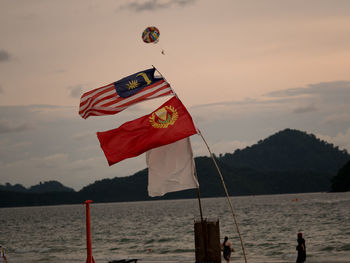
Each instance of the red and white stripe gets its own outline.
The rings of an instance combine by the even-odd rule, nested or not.
[[[79,115],[85,119],[90,116],[94,116],[111,115],[120,112],[130,106],[144,100],[151,99],[167,95],[173,95],[174,93],[172,89],[169,84],[163,78],[161,80],[143,89],[139,92],[129,97],[125,98],[120,97],[117,93],[115,88],[114,83],[92,90],[83,94],[80,101]]]

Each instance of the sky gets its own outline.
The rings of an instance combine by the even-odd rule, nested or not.
[[[21,184],[28,187],[44,181],[56,180],[77,190],[98,180],[131,175],[146,167],[144,155],[126,160],[109,167],[95,133],[118,127],[125,122],[150,113],[169,98],[161,98],[135,105],[116,115],[83,119],[77,114],[82,93],[105,85],[142,70],[155,66],[167,80],[189,111],[212,151],[217,155],[243,148],[286,128],[302,130],[350,152],[350,0],[257,0],[245,1],[223,0],[103,0],[0,0],[0,183]],[[146,26],[155,26],[161,31],[158,44],[145,44],[140,37]],[[200,136],[195,135],[191,137],[194,156],[210,155]]]

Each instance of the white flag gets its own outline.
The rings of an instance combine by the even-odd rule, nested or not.
[[[161,196],[169,192],[179,191],[182,190],[196,188],[199,186],[198,182],[195,176],[195,165],[190,141],[189,137],[183,139],[170,144],[149,150],[146,154],[146,160],[148,168],[148,192],[150,197]]]

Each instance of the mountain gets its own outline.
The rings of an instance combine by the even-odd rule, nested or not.
[[[0,207],[25,206],[52,205],[67,204],[82,203],[84,200],[80,199],[78,193],[74,191],[74,189],[67,187],[56,181],[50,181],[42,183],[41,182],[37,185],[32,186],[28,189],[19,184],[13,185],[7,183],[4,185],[0,185]]]
[[[332,179],[343,166],[350,160],[350,156],[346,150],[342,150],[331,144],[319,139],[315,135],[293,129],[286,129],[272,135],[256,144],[241,150],[237,150],[233,153],[227,153],[215,158],[224,178],[228,191],[230,195],[247,195],[293,193],[330,191]],[[150,198],[147,193],[148,177],[148,171],[146,169],[127,177],[99,180],[85,187],[78,192],[55,183],[49,182],[32,187],[25,192],[14,192],[9,189],[3,192],[0,187],[0,206],[61,204],[80,203],[90,198],[96,202],[110,202],[164,199],[193,198],[197,196],[196,190],[193,189],[166,194],[164,197]],[[202,197],[224,196],[225,192],[215,166],[210,157],[203,156],[195,158],[197,173],[200,186],[200,193]],[[62,189],[54,192],[53,189]],[[333,183],[338,179],[333,179]]]
[[[39,193],[60,192],[74,192],[74,189],[65,186],[59,182],[57,181],[48,181],[43,183],[41,182],[37,185],[32,186],[28,189],[21,185],[20,184],[12,185],[9,183],[4,184],[6,185],[0,185],[0,190],[3,191],[15,192],[28,193]]]
[[[286,129],[260,141],[256,144],[241,150],[236,150],[233,154],[227,153],[220,160],[232,167],[247,167],[262,171],[267,171],[271,170],[280,171],[292,171],[292,170],[334,173],[349,160],[349,155],[346,150],[339,150],[338,147],[317,138],[315,135],[296,130]]]
[[[249,147],[215,158],[220,168],[230,195],[271,194],[309,192],[331,191],[331,180],[337,172],[350,158],[348,153],[331,144],[319,139],[315,135],[293,129],[285,129]],[[84,188],[79,192],[84,197],[92,196],[95,200],[104,202],[111,201],[149,200],[147,192],[147,170],[143,170],[132,176],[127,177],[101,180]],[[200,187],[201,197],[223,196],[224,192],[220,178],[211,158],[207,157],[196,157],[195,161]],[[188,190],[166,194],[163,198],[167,199],[196,197],[196,190]]]
[[[20,184],[11,185],[10,183],[6,183],[5,185],[1,185],[0,183],[0,191],[18,192],[26,192],[29,190],[25,188],[25,187]]]
[[[148,173],[146,169],[145,169],[131,176],[127,177],[116,177],[112,179],[104,179],[96,182],[85,187],[79,191],[79,195],[83,197],[83,199],[91,199],[98,202],[131,201],[145,200],[149,199],[147,191],[148,179]]]
[[[331,187],[333,192],[341,192],[350,191],[350,161],[348,161],[338,172],[336,176],[332,179],[332,183]]]
[[[74,192],[74,189],[70,188],[65,186],[59,182],[55,181],[48,181],[43,183],[41,182],[37,185],[31,186],[28,191],[32,193],[39,193],[58,192]]]

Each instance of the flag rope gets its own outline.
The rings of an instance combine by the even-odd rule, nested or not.
[[[226,186],[221,172],[210,149],[208,145],[201,132],[198,130],[199,131],[198,133],[201,137],[206,145],[207,148],[214,163],[216,167],[222,182],[226,195],[227,198],[229,203],[234,220],[236,227],[240,240],[241,245],[245,261],[245,263],[247,263],[247,260],[244,246],[241,234],[239,229],[237,220],[235,214],[233,206],[231,200],[229,196],[228,191]]]

